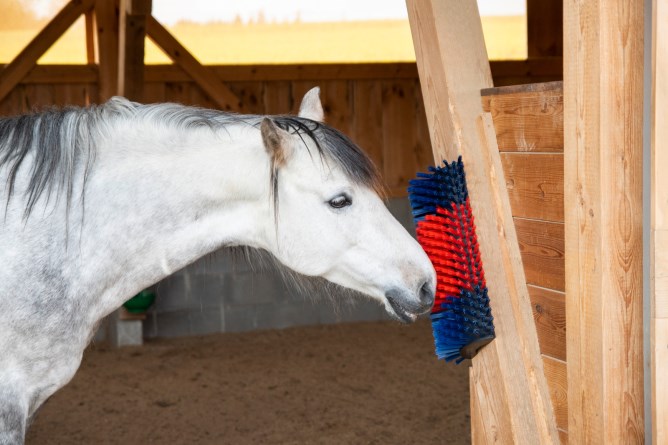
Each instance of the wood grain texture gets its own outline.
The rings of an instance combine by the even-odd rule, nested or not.
[[[384,168],[383,143],[383,103],[381,82],[372,80],[361,80],[352,82],[354,115],[352,136],[354,141],[369,154],[374,163],[382,173]],[[430,147],[424,150],[430,154],[431,152]]]
[[[527,28],[528,58],[553,56],[558,57],[563,55],[563,0],[526,0],[527,24]]]
[[[519,152],[563,152],[563,91],[559,82],[546,83],[537,85],[548,85],[548,88],[514,92],[499,88],[483,91],[483,109],[492,113],[500,151]]]
[[[412,94],[411,82],[407,81],[382,82],[383,163],[383,175],[392,195],[407,189],[408,183],[415,175],[409,175],[408,172],[413,171],[425,170],[428,165],[418,165],[416,154],[417,144],[417,128],[413,125],[405,125],[405,122],[413,121],[416,113],[416,102]]]
[[[472,362],[472,396],[478,398],[477,407],[485,420],[505,415],[510,417],[509,425],[502,425],[503,440],[486,429],[475,433],[476,441],[483,443],[558,443],[559,439],[546,381],[517,241],[491,117],[483,114],[479,90],[493,86],[476,1],[407,0],[407,4],[435,163],[444,159],[453,160],[462,154],[466,168],[468,185],[487,281],[492,297],[491,305],[495,320],[497,339],[479,352]],[[494,293],[505,298],[493,298]],[[488,402],[486,406],[481,404],[482,399]],[[491,368],[496,372],[486,374]]]
[[[568,439],[579,444],[624,443],[644,443],[643,371],[642,218],[643,26],[643,3],[618,0],[569,0],[564,4],[565,42],[564,57],[565,201],[570,204],[566,207],[565,220],[567,324],[569,333],[567,346],[569,414]]]
[[[514,440],[511,413],[507,410],[499,410],[495,408],[506,404],[507,395],[503,386],[499,387],[491,386],[495,380],[495,376],[500,372],[497,351],[493,348],[487,348],[491,350],[486,354],[481,354],[475,359],[480,362],[480,366],[472,366],[469,371],[469,380],[471,400],[471,430],[472,444],[476,445],[495,444],[512,444]]]
[[[327,123],[350,137],[352,131],[352,121],[351,117],[353,112],[353,93],[348,80],[333,80],[324,82],[321,86],[320,94]],[[299,97],[295,102],[300,105],[302,97]]]
[[[117,94],[118,84],[119,34],[119,7],[118,0],[102,0],[95,2],[95,21],[97,28],[97,49],[96,54],[99,73],[99,94],[98,103],[106,102],[108,99]]]
[[[566,358],[566,322],[565,293],[532,285],[528,285],[529,296],[530,296],[541,352],[545,356],[558,359],[565,362]],[[548,379],[548,385],[550,382],[549,375],[545,374]],[[567,429],[567,424],[560,427]]]
[[[517,217],[538,219],[559,222],[564,222],[564,194],[563,190],[564,176],[563,154],[536,154],[514,153],[501,153],[501,159],[506,179],[506,186],[510,200],[513,215]]]
[[[561,291],[565,291],[565,257],[564,234],[564,224],[545,221],[514,218],[520,252],[522,256],[527,283],[547,288]]]
[[[558,428],[567,431],[568,423],[568,413],[567,396],[568,392],[567,377],[567,367],[565,362],[544,356],[543,359],[544,368],[547,379]]]
[[[143,96],[142,90],[144,83],[144,52],[146,32],[146,18],[151,14],[152,0],[120,0],[119,37],[118,87],[117,94],[135,101],[141,100]]]
[[[0,101],[6,96],[36,64],[38,59],[42,56],[75,21],[79,16],[88,10],[93,6],[94,0],[71,0],[55,16],[30,42],[0,73]]]
[[[263,101],[265,84],[262,82],[236,82],[226,84],[230,90],[239,100],[245,113],[260,114],[264,114],[265,108]]]
[[[651,396],[652,412],[652,443],[656,445],[666,444],[665,440],[668,436],[668,415],[666,409],[668,390],[668,384],[665,377],[666,368],[665,365],[668,364],[668,318],[652,318],[650,330],[651,340],[651,346],[652,392]]]
[[[650,294],[651,312],[650,316],[651,388],[652,444],[657,445],[668,443],[668,381],[664,378],[668,365],[668,176],[666,172],[668,165],[668,129],[665,123],[665,118],[668,114],[668,0],[652,0],[652,36],[651,49],[652,69],[650,128],[650,149],[651,155],[650,182]]]
[[[264,114],[285,114],[290,112],[295,107],[292,95],[292,89],[290,81],[273,81],[271,82],[263,81],[264,86],[263,91]]]
[[[68,84],[64,85],[58,85],[58,87],[54,89],[53,101],[45,105],[52,106],[53,103],[66,106],[86,106],[91,104],[91,102],[97,98],[97,85],[93,84]]]

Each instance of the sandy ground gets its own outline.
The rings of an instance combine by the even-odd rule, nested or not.
[[[81,367],[73,381],[49,400],[39,412],[28,433],[27,444],[436,444],[470,443],[467,366],[441,363],[433,356],[430,326],[425,320],[409,327],[390,322],[350,324],[151,341],[143,346],[114,350],[101,345],[92,345],[86,353]]]

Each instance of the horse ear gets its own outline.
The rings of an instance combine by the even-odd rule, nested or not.
[[[319,87],[314,87],[305,94],[300,105],[298,116],[301,117],[310,119],[319,122],[323,122],[324,116],[323,108],[319,97],[320,89]]]
[[[261,133],[264,146],[270,156],[277,167],[284,165],[289,155],[290,145],[290,136],[288,132],[278,127],[272,119],[265,117],[261,123]]]

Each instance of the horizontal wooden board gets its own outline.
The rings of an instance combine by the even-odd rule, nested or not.
[[[565,293],[549,289],[528,285],[528,290],[531,302],[541,353],[547,356],[561,360],[566,362],[566,327],[565,304]]]
[[[557,427],[564,431],[568,430],[567,380],[567,369],[566,362],[543,356],[543,360],[544,372],[546,377],[556,419]]]
[[[517,236],[524,267],[527,283],[537,286],[561,291],[565,291],[565,269],[564,224],[544,221],[514,218]]]
[[[217,75],[224,81],[337,79],[417,79],[417,68],[414,62],[404,62],[400,63],[388,63],[277,65],[251,65],[233,66],[213,65]],[[495,85],[504,85],[535,82],[542,80],[556,80],[562,78],[562,58],[535,58],[531,60],[517,61],[492,61],[490,65]],[[63,83],[96,82],[98,77],[97,65],[38,65],[23,79],[21,83]],[[152,82],[168,82],[189,81],[188,77],[179,67],[171,65],[146,65],[145,80]],[[0,65],[1,70],[6,65]]]
[[[552,82],[546,82],[526,84],[487,88],[481,90],[481,95],[483,98],[483,106],[486,107],[486,96],[502,95],[506,95],[520,93],[531,93],[554,92],[563,92],[563,81],[554,81]],[[485,111],[489,112],[489,108],[485,108]]]
[[[484,109],[492,114],[498,145],[500,151],[521,152],[563,152],[564,135],[563,131],[563,92],[560,82],[543,84],[534,84],[525,86],[484,90],[482,100]]]
[[[512,210],[513,216],[559,222],[564,222],[563,154],[513,153],[502,153],[501,158]]]

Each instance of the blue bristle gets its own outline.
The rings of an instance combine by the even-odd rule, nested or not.
[[[460,363],[463,359],[460,355],[461,348],[481,338],[494,335],[493,317],[489,305],[489,299],[486,288],[477,287],[472,291],[463,290],[457,298],[452,297],[442,304],[442,311],[431,315],[432,326],[435,342],[437,358],[449,361],[456,359],[456,363]]]
[[[413,216],[416,222],[424,218],[426,215],[435,213],[437,205],[446,209],[451,209],[452,204],[462,204],[466,202],[468,195],[463,167],[463,163],[460,157],[457,161],[450,163],[444,162],[442,167],[429,167],[429,173],[418,173],[417,179],[410,180],[408,189],[410,202],[413,209]]]
[[[472,291],[462,290],[458,296],[447,297],[439,311],[431,315],[432,325],[437,357],[449,361],[454,360],[458,363],[465,359],[461,356],[463,347],[486,337],[494,337],[493,319],[486,289],[476,285]],[[450,163],[444,162],[442,167],[429,167],[429,173],[418,173],[417,178],[410,181],[408,191],[414,219],[416,224],[426,216],[435,213],[438,207],[451,211],[454,204],[461,205],[468,201],[468,193],[462,159],[460,156],[457,161]]]

